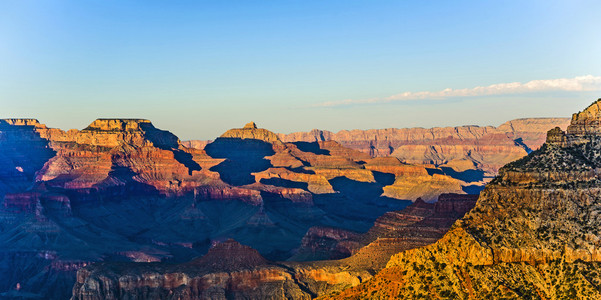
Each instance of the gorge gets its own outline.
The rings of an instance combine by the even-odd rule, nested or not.
[[[269,285],[257,298],[276,291],[300,297],[314,297],[357,284],[373,276],[397,252],[433,243],[445,233],[453,222],[473,206],[475,199],[457,194],[477,194],[496,171],[497,167],[540,146],[540,135],[550,128],[565,125],[565,119],[533,119],[512,121],[498,128],[473,126],[454,128],[406,130],[405,145],[419,145],[410,149],[397,146],[396,153],[407,153],[403,158],[366,151],[365,142],[357,142],[357,147],[330,139],[293,138],[273,133],[251,122],[242,128],[229,130],[210,143],[185,143],[169,132],[155,128],[150,121],[143,119],[98,119],[82,130],[65,131],[48,127],[34,119],[5,119],[0,121],[0,193],[2,197],[0,212],[1,273],[0,292],[4,298],[45,298],[64,299],[70,297],[75,274],[80,268],[74,296],[108,298],[121,270],[152,272],[159,278],[166,272],[187,280],[179,295],[248,295],[248,288]],[[162,297],[173,297],[173,289],[155,282],[159,289],[145,292]],[[140,296],[138,281],[153,282],[139,276],[122,292]],[[440,159],[432,159],[431,150],[419,152],[435,144],[447,147]],[[106,269],[114,274],[102,280],[103,291],[89,287]],[[213,263],[233,256],[241,259],[226,264],[241,268],[227,269]],[[207,280],[232,283],[206,290]],[[182,280],[160,279],[166,284],[182,286]],[[370,136],[372,145],[383,136]]]

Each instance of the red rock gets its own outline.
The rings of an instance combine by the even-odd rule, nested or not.
[[[476,165],[492,175],[496,173],[501,166],[511,161],[526,155],[528,149],[535,150],[544,143],[546,132],[555,127],[566,128],[569,123],[569,119],[561,118],[529,118],[509,121],[497,127],[488,126],[484,127],[474,126],[447,127],[426,129],[422,128],[397,128],[364,130],[344,130],[334,133],[328,131],[316,130],[286,134],[278,134],[281,140],[287,142],[303,141],[308,142],[327,141],[334,140],[347,147],[361,151],[375,157],[393,155],[408,163],[433,163],[437,165],[441,165],[454,160],[465,159],[473,160]]]

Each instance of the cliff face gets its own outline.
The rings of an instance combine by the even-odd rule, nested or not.
[[[49,142],[37,133],[38,130],[47,130],[45,126],[41,124],[35,119],[7,119],[5,120],[0,120],[0,197],[4,194],[10,192],[14,192],[27,189],[31,184],[35,177],[36,172],[56,153],[49,146]]]
[[[290,297],[300,299],[309,299],[311,295],[299,287],[288,269],[266,260],[255,250],[231,240],[216,245],[203,257],[186,264],[177,266],[150,264],[99,264],[92,269],[84,268],[78,272],[77,278],[72,299],[121,299],[125,298],[142,299],[240,299],[246,298],[277,299]]]
[[[559,129],[550,130],[546,142],[540,149],[521,159],[501,168],[499,176],[492,181],[481,194],[475,207],[453,226],[444,237],[432,245],[399,253],[392,257],[385,268],[370,281],[332,297],[339,298],[383,297],[416,298],[420,297],[477,299],[484,298],[591,299],[601,298],[601,277],[597,270],[601,266],[599,220],[601,183],[596,171],[601,165],[599,159],[601,137],[599,100],[574,116],[566,133]]]
[[[534,118],[532,119],[520,119],[509,121],[497,127],[488,126],[484,127],[474,126],[448,127],[426,129],[422,128],[417,128],[358,130],[343,130],[336,133],[316,129],[309,132],[299,132],[288,134],[279,134],[280,139],[285,142],[300,141],[312,142],[334,140],[344,146],[364,152],[376,157],[393,155],[404,162],[411,163],[444,165],[457,160],[469,160],[479,169],[490,175],[495,175],[499,168],[505,164],[526,155],[529,151],[537,149],[545,140],[546,131],[555,127],[566,128],[571,120],[563,118]]]
[[[203,169],[200,164],[219,162],[207,156],[202,150],[194,150],[183,147],[176,136],[168,132],[155,128],[150,121],[141,119],[98,119],[81,131],[40,130],[39,135],[50,141],[50,147],[58,153],[45,164],[38,174],[36,180],[45,182],[50,186],[76,190],[98,190],[119,187],[129,184],[136,184],[141,189],[148,191],[155,190],[163,194],[187,192],[207,181],[218,181],[218,174]]]
[[[394,249],[398,251],[413,248],[430,244],[441,238],[449,229],[454,222],[470,210],[476,203],[477,195],[442,194],[436,203],[427,203],[420,199],[402,210],[386,212],[376,220],[368,232],[361,234],[328,227],[312,227],[303,238],[298,252],[289,260],[298,261],[321,259],[337,259],[346,257],[350,254],[365,253],[369,251],[377,251],[374,245],[366,247],[372,243],[379,243],[385,240],[394,245]],[[383,267],[391,253],[384,255],[371,254],[372,259],[383,260],[379,268]],[[357,260],[357,257],[352,257],[348,260]]]
[[[129,264],[103,263],[81,269],[77,275],[77,280],[74,286],[72,299],[167,299],[312,299],[325,285],[342,287],[352,283],[360,283],[360,277],[352,271],[344,271],[336,267],[317,269],[292,263],[277,263],[266,260],[257,251],[233,241],[227,241],[216,245],[203,257],[184,264],[175,265],[161,264]]]

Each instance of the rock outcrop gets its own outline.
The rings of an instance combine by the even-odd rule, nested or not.
[[[48,160],[56,154],[49,146],[49,141],[43,138],[38,131],[46,131],[48,128],[34,119],[5,119],[0,121],[0,198],[6,193],[23,191],[31,187],[37,171],[41,169]]]
[[[78,272],[77,281],[73,289],[73,299],[108,299],[121,299],[125,298],[144,299],[237,299],[244,298],[267,299],[290,298],[307,299],[311,296],[296,284],[288,269],[267,261],[255,250],[231,240],[215,245],[204,257],[183,265],[176,266],[149,264],[128,264],[124,265],[110,264],[100,264],[91,269],[84,268]]]
[[[182,194],[204,183],[212,181],[219,181],[218,174],[203,169],[200,163],[217,163],[202,151],[183,147],[176,136],[168,132],[155,128],[150,121],[142,119],[98,119],[81,131],[40,131],[40,136],[48,139],[52,148],[58,153],[45,164],[36,179],[51,186],[75,190],[98,190],[134,184],[147,191],[155,190],[164,194],[177,193]]]
[[[258,128],[254,122],[250,122],[242,128],[238,129],[230,129],[220,136],[220,138],[243,139],[250,139],[262,141],[269,143],[280,143],[282,142],[276,134],[268,130],[262,128]]]
[[[527,156],[501,168],[500,173],[482,192],[475,207],[453,226],[444,237],[432,245],[399,253],[392,257],[385,268],[368,282],[331,297],[336,298],[418,298],[423,297],[464,299],[499,298],[524,299],[597,299],[601,297],[599,268],[601,264],[601,233],[597,230],[601,224],[597,214],[601,211],[601,181],[596,171],[601,166],[599,158],[601,139],[599,100],[581,112],[574,115],[566,133],[558,129],[550,130],[545,145]]]

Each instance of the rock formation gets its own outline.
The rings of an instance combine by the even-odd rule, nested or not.
[[[436,203],[427,203],[419,199],[402,210],[387,212],[376,220],[373,227],[367,232],[363,234],[359,234],[334,228],[312,227],[303,238],[299,251],[290,260],[299,261],[321,259],[335,259],[345,257],[360,251],[367,251],[361,248],[382,239],[390,239],[395,241],[395,249],[409,249],[433,243],[442,237],[456,220],[460,218],[476,204],[477,195],[442,194]]]
[[[248,276],[260,275],[258,283],[240,287],[240,296],[266,282],[277,282],[277,288],[269,288],[256,295],[261,296],[273,291],[287,295],[285,291],[300,291],[289,295],[312,297],[362,282],[385,265],[390,255],[409,248],[425,245],[444,233],[457,214],[451,212],[447,221],[437,219],[436,206],[447,212],[461,211],[461,204],[432,205],[418,201],[407,214],[419,214],[417,207],[428,207],[423,220],[416,223],[396,223],[394,215],[386,215],[370,230],[377,218],[388,212],[401,210],[418,198],[433,202],[443,192],[477,192],[483,182],[473,178],[483,174],[470,170],[475,163],[469,159],[455,160],[442,166],[403,162],[393,157],[371,157],[368,153],[347,147],[332,139],[287,142],[277,135],[251,122],[242,128],[229,130],[202,149],[187,148],[174,134],[155,127],[146,119],[98,119],[82,130],[65,131],[47,127],[33,119],[7,119],[0,122],[0,274],[9,274],[0,283],[0,296],[64,298],[70,293],[68,285],[74,281],[76,270],[95,262],[108,261],[141,262],[171,262],[175,266],[207,253],[212,244],[232,238],[255,249],[266,259],[257,265],[244,265],[245,270],[214,275],[218,266],[202,274],[226,284],[215,293],[239,291],[229,287],[236,282],[248,282]],[[349,257],[341,261],[315,263],[275,263],[295,256],[304,259]],[[135,282],[160,278],[132,273],[134,277],[125,280],[134,293],[139,293]],[[227,243],[216,250],[233,251],[239,248]],[[152,274],[163,274],[164,267],[151,265]],[[104,265],[120,275],[120,267],[108,263]],[[94,287],[82,287],[82,291],[99,291]],[[163,282],[178,283],[168,275]],[[198,291],[181,289],[184,294],[201,291],[197,285]],[[179,293],[167,287],[163,292]],[[190,279],[198,276],[184,272]]]
[[[141,119],[98,119],[81,131],[58,132],[46,133],[42,131],[40,135],[47,138],[57,155],[48,161],[37,176],[37,181],[47,182],[51,186],[77,190],[104,189],[135,182],[141,188],[157,191],[164,194],[186,192],[208,181],[218,181],[218,174],[203,169],[200,164],[217,162],[202,151],[183,147],[176,136],[168,132],[155,128],[150,121]]]
[[[601,297],[601,277],[598,272],[601,262],[599,222],[601,183],[596,171],[600,166],[601,124],[600,99],[580,113],[574,114],[566,132],[556,128],[549,131],[546,143],[528,156],[504,166],[497,177],[481,193],[476,206],[451,228],[438,242],[425,247],[398,253],[391,258],[386,267],[370,280],[341,294],[328,296],[335,298],[418,298],[422,297],[452,299],[508,298],[513,299],[597,299]]]
[[[299,132],[288,134],[278,134],[281,140],[287,142],[294,142],[301,141],[310,142],[334,140],[346,147],[367,153],[374,157],[388,156],[392,155],[408,163],[427,163],[442,166],[457,160],[469,160],[479,169],[494,177],[501,166],[525,155],[529,152],[540,147],[545,140],[546,131],[555,127],[566,128],[570,121],[563,118],[529,118],[509,121],[497,127],[488,126],[484,127],[474,126],[447,127],[426,129],[422,128],[406,128],[398,129],[394,128],[366,130],[343,130],[336,133],[316,129],[309,132]]]
[[[318,226],[361,232],[367,231],[378,216],[390,210],[398,210],[407,206],[416,194],[397,193],[394,199],[383,195],[385,186],[393,184],[396,176],[409,178],[418,173],[377,171],[363,165],[378,167],[367,154],[344,147],[334,141],[307,143],[284,143],[274,134],[253,124],[226,132],[202,150],[187,148],[172,133],[155,128],[150,121],[143,119],[98,119],[82,130],[65,131],[48,127],[32,119],[10,119],[0,121],[0,244],[1,268],[26,271],[14,273],[0,283],[0,293],[62,298],[69,292],[63,288],[75,279],[74,273],[77,268],[97,261],[166,261],[181,262],[206,253],[211,242],[234,238],[257,249],[264,256],[272,260],[284,260],[295,254],[302,238],[311,227]],[[337,257],[348,256],[351,252],[345,251]],[[65,284],[55,284],[59,277]],[[13,289],[18,282],[20,288],[18,292]],[[420,176],[427,174],[422,167]]]

